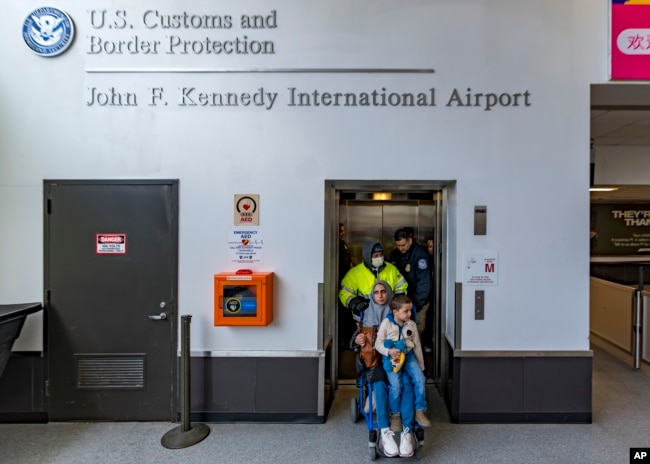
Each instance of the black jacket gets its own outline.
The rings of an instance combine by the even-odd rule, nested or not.
[[[417,310],[420,309],[429,302],[429,298],[432,286],[432,274],[430,266],[430,257],[427,251],[414,241],[408,251],[403,254],[396,248],[391,251],[389,260],[397,267],[408,283],[407,292]]]

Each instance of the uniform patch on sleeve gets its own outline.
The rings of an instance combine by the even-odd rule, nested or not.
[[[428,260],[426,259],[421,259],[417,262],[419,270],[420,269],[427,269],[428,267]]]

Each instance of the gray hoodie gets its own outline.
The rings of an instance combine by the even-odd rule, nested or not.
[[[368,308],[363,313],[362,327],[378,327],[382,321],[390,311],[389,304],[393,297],[393,293],[390,285],[386,282],[382,280],[378,280],[373,286],[371,293],[371,297]],[[386,304],[380,305],[374,301],[374,293],[375,287],[379,284],[381,284],[385,287],[387,294]]]
[[[381,247],[383,252],[383,247],[381,243],[368,240],[363,242],[362,247],[362,256],[364,264],[377,278],[382,269],[383,270],[386,265],[385,262],[378,268],[374,268],[372,265],[372,250],[377,244]]]

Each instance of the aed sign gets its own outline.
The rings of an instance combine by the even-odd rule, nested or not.
[[[498,285],[498,251],[467,251],[463,253],[463,269],[464,283],[467,285]]]
[[[230,256],[230,262],[238,264],[244,264],[261,263],[263,260],[263,242],[262,231],[255,229],[246,229],[238,228],[233,230],[228,240],[228,244]],[[249,280],[247,277],[240,280]]]
[[[236,194],[234,197],[234,225],[238,226],[259,225],[259,195],[253,194]]]
[[[100,233],[96,235],[96,254],[126,254],[126,234],[122,233]]]

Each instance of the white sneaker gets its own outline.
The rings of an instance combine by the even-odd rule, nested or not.
[[[394,432],[388,428],[381,428],[381,442],[384,452],[387,457],[394,457],[398,455],[399,451],[396,443],[394,437]]]
[[[413,456],[414,452],[413,441],[413,435],[408,427],[405,427],[401,434],[400,440],[399,453],[400,457],[409,457]]]

